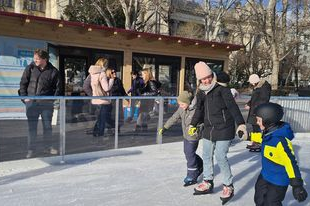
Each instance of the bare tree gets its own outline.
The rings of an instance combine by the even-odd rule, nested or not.
[[[204,12],[205,30],[205,39],[208,40],[216,40],[217,37],[220,30],[225,16],[229,10],[235,3],[239,2],[239,0],[222,0],[218,1],[206,0],[204,2],[203,8]]]
[[[138,18],[136,24],[136,29],[140,31],[152,32],[158,34],[163,33],[162,28],[164,27],[168,27],[168,17],[171,4],[170,0],[143,0],[139,8]]]

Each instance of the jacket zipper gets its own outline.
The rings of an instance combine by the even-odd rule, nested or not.
[[[226,119],[225,114],[223,109],[222,112],[222,113],[225,124],[226,123]]]
[[[212,129],[210,131],[210,141],[212,141],[212,132],[213,128],[212,123],[210,119],[209,110],[208,98],[206,94],[207,108],[207,114],[208,120],[210,124],[212,127]]]
[[[39,80],[41,75],[43,71],[38,70],[40,71],[40,73],[37,78],[36,81],[35,95],[36,96],[37,96],[37,92]]]

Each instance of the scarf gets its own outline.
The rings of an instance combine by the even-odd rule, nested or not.
[[[202,83],[199,87],[200,90],[205,91],[203,92],[207,95],[214,87],[216,83],[215,81],[212,81],[211,84],[207,85],[202,85]]]

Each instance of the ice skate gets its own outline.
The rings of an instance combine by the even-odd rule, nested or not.
[[[223,190],[221,195],[220,198],[222,201],[222,205],[226,204],[234,195],[234,188],[232,184],[228,186],[224,185],[223,186]]]
[[[194,195],[200,195],[209,194],[213,192],[213,189],[214,185],[212,180],[205,180],[197,186],[194,190],[193,196]]]
[[[253,143],[255,144],[251,144],[253,145],[248,147],[248,148],[250,152],[260,152],[261,150],[261,145],[256,143]]]
[[[197,179],[192,178],[187,176],[184,180],[184,185],[182,186],[186,187],[197,183]]]

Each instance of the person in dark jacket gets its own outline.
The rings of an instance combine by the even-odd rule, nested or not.
[[[299,202],[305,201],[308,195],[303,186],[303,182],[291,141],[294,137],[294,134],[289,124],[281,121],[284,113],[281,105],[274,103],[264,103],[256,107],[253,113],[256,116],[257,122],[262,132],[253,133],[251,137],[252,140],[262,143],[262,149],[261,153],[262,159],[262,168],[255,185],[255,192],[254,199],[256,206],[261,206],[270,205],[281,206],[287,192],[288,185],[292,185],[293,197]]]
[[[245,108],[245,109],[249,110],[247,121],[247,123],[251,125],[252,127],[250,134],[255,133],[260,131],[260,129],[256,122],[256,118],[254,114],[254,112],[255,108],[261,104],[269,102],[271,93],[271,86],[266,80],[260,79],[260,77],[256,74],[252,74],[249,78],[249,83],[253,86],[253,90],[250,101],[246,103]],[[252,144],[247,145],[247,149],[249,149],[252,151],[259,151],[260,149],[260,144],[253,142],[250,143]]]
[[[111,96],[128,96],[123,86],[122,80],[119,78],[117,76],[115,69],[111,69],[111,79],[112,77],[114,79],[114,83],[111,89]],[[119,101],[119,122],[120,122],[119,127],[119,129],[121,125],[123,125],[124,120],[123,103],[122,99],[121,98]],[[112,101],[113,108],[114,107],[116,106],[115,103],[117,101]],[[115,114],[113,113],[111,114],[115,116]],[[116,111],[116,110],[117,109],[113,110]]]
[[[20,84],[20,88],[19,92],[20,96],[59,96],[59,72],[48,60],[49,56],[47,52],[40,49],[34,50],[34,61],[29,65],[25,69],[21,78]],[[53,100],[37,100],[23,99],[26,106],[26,114],[28,121],[28,152],[26,157],[30,158],[34,156],[36,148],[37,127],[38,121],[39,116],[41,116],[43,125],[43,137],[45,149],[44,153],[57,154],[58,152],[52,144],[52,128],[51,124],[53,112],[54,107]]]
[[[114,80],[114,83],[112,87],[110,93],[111,91],[111,96],[128,96],[123,86],[123,84],[120,78],[118,78],[115,70],[113,69],[111,69],[111,75]]]
[[[205,62],[198,62],[195,66],[196,77],[200,82],[196,96],[197,100],[197,107],[194,115],[192,119],[190,128],[188,132],[191,135],[195,134],[198,122],[204,122],[203,143],[203,182],[198,185],[195,189],[195,195],[212,193],[214,185],[213,181],[214,177],[214,169],[213,156],[214,154],[223,176],[223,189],[221,199],[224,205],[234,194],[233,178],[228,160],[227,155],[231,141],[235,136],[235,122],[238,126],[237,130],[243,130],[246,134],[245,123],[241,113],[233,97],[229,88],[219,85],[216,81],[215,75]]]
[[[131,96],[140,96],[140,89],[144,87],[144,83],[143,79],[139,76],[139,72],[135,71],[132,71],[131,74],[132,78],[132,82],[131,87],[127,92],[127,94],[131,94]],[[134,117],[134,112],[136,108],[136,105],[139,101],[135,99],[131,99],[130,104],[130,117],[125,121],[130,122]]]
[[[157,96],[159,91],[158,90],[158,84],[152,74],[151,68],[146,68],[142,70],[142,76],[144,83],[144,87],[139,89],[139,93],[143,96]],[[140,107],[140,109],[135,130],[138,131],[142,129],[143,130],[147,130],[148,124],[147,124],[149,116],[149,113],[152,109],[154,105],[154,100],[141,100]]]

